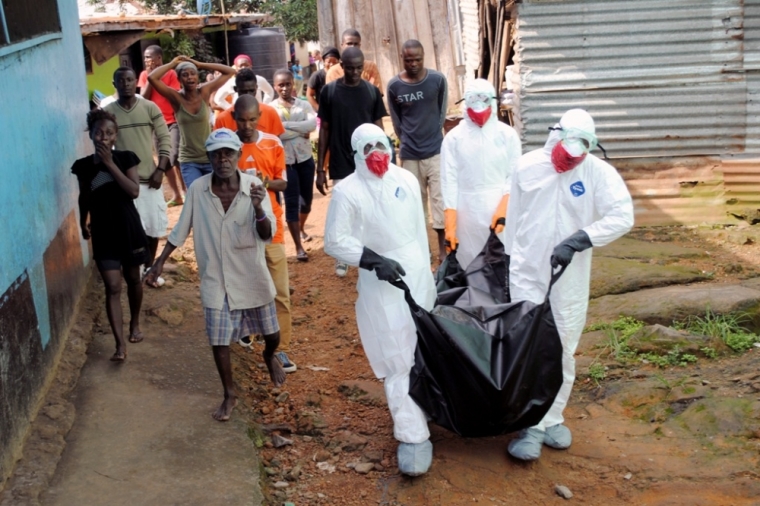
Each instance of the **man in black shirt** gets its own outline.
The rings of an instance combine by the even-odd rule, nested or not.
[[[322,57],[323,67],[312,74],[309,80],[307,88],[307,99],[316,112],[319,110],[319,103],[321,90],[326,85],[326,73],[332,66],[339,63],[340,57],[339,51],[334,47],[326,47]]]
[[[325,196],[324,186],[326,181],[324,156],[329,146],[330,154],[330,177],[335,183],[353,173],[355,169],[351,144],[351,135],[358,126],[365,123],[374,123],[383,129],[382,120],[387,114],[380,91],[373,85],[361,78],[364,62],[364,56],[360,49],[350,47],[343,52],[341,64],[345,76],[327,85],[321,91],[319,112],[320,124],[316,187]]]
[[[364,65],[364,55],[360,49],[350,46],[341,54],[341,63],[344,73],[343,77],[324,86],[320,96],[320,107],[318,113],[320,121],[316,187],[322,195],[326,195],[325,188],[326,179],[325,166],[325,157],[328,150],[330,154],[329,165],[330,177],[335,184],[355,171],[355,167],[351,137],[356,128],[365,123],[373,123],[383,129],[382,118],[388,114],[382,100],[382,95],[379,89],[361,77]],[[348,266],[339,261],[336,265],[336,274],[341,277],[345,276]]]

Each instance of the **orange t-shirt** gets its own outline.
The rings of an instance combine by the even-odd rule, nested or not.
[[[260,113],[260,118],[258,123],[257,130],[278,137],[285,132],[281,119],[275,109],[267,104],[259,103]],[[227,128],[233,131],[237,131],[237,125],[233,115],[234,107],[226,110],[218,114],[214,124],[214,129]]]
[[[370,60],[364,60],[364,67],[362,73],[362,79],[366,80],[380,89],[382,94],[383,88],[380,73],[376,63]],[[326,74],[325,80],[325,84],[329,83],[344,77],[344,71],[340,64],[337,64],[332,66]]]
[[[257,142],[253,143],[243,143],[241,156],[238,165],[240,170],[245,171],[260,172],[271,180],[284,179],[283,175],[286,169],[284,148],[278,137],[259,131]],[[275,217],[277,221],[275,234],[272,240],[272,244],[284,244],[284,233],[283,210],[277,200],[276,192],[268,190],[269,195]]]

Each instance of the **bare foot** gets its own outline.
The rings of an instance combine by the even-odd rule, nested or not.
[[[212,415],[215,420],[220,421],[228,421],[230,418],[232,412],[237,404],[237,397],[230,397],[225,399],[216,411]]]
[[[270,374],[270,376],[275,387],[280,387],[285,381],[286,375],[279,360],[273,354],[269,356],[264,351],[263,357]]]

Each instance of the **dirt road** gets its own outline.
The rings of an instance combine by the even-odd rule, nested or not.
[[[315,239],[307,244],[311,261],[298,264],[290,239],[286,239],[293,294],[294,331],[291,358],[299,366],[281,389],[272,389],[260,358],[260,344],[253,351],[233,346],[235,374],[246,406],[235,411],[232,424],[247,432],[261,451],[262,481],[266,504],[327,505],[442,505],[487,504],[540,505],[564,502],[554,491],[557,484],[572,490],[572,501],[592,505],[760,505],[758,454],[760,447],[760,384],[755,378],[760,362],[760,349],[715,360],[700,359],[696,365],[663,369],[641,363],[624,367],[609,362],[607,379],[596,384],[582,367],[565,418],[574,435],[574,445],[567,451],[544,450],[541,460],[527,465],[510,459],[505,451],[511,436],[465,440],[437,427],[431,427],[435,455],[431,473],[413,480],[397,474],[392,426],[380,381],[373,376],[362,349],[354,317],[356,270],[352,268],[345,279],[334,276],[333,261],[322,252],[322,232],[328,199],[317,195],[307,230]],[[178,340],[196,340],[195,353],[206,353],[192,245],[190,241],[173,255],[175,264],[163,289],[147,291],[144,306],[146,335],[169,346]],[[745,265],[745,273],[758,266],[759,247],[752,243],[727,245],[722,238],[699,239],[686,229],[637,231],[640,239],[674,242],[708,252],[708,257],[682,260],[694,269],[711,269],[712,284],[737,280],[735,264]],[[187,402],[202,415],[212,431],[218,424],[207,415],[214,406],[213,383],[208,383],[208,406]],[[139,348],[151,344],[132,345],[126,368],[141,369]],[[96,336],[95,351],[110,341],[110,335]],[[593,346],[582,345],[578,355],[595,353]],[[170,209],[172,224],[182,208]],[[204,358],[212,374],[212,363]]]

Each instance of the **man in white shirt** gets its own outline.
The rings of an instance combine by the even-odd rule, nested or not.
[[[274,301],[275,288],[265,260],[265,245],[271,241],[276,228],[276,222],[266,188],[259,178],[239,172],[238,165],[242,144],[235,132],[224,128],[212,132],[205,145],[214,172],[201,177],[189,188],[180,218],[168,238],[165,248],[146,277],[146,283],[154,282],[161,273],[165,262],[173,251],[184,243],[192,229],[194,240],[194,246],[201,279],[200,293],[206,322],[206,329],[216,365],[224,388],[224,400],[212,417],[219,421],[228,421],[237,402],[230,361],[229,345],[245,336],[255,334],[263,335],[265,343],[263,357],[275,386],[279,387],[285,380],[285,372],[275,355],[280,339],[279,329]]]
[[[234,89],[235,84],[234,80],[230,80],[219,89],[214,96],[214,104],[224,110],[230,109],[238,97]],[[256,77],[258,90],[256,96],[257,100],[261,103],[269,103],[275,95],[274,89],[265,78],[257,74]],[[249,56],[242,54],[236,57],[234,61],[234,68],[239,71],[244,68],[252,68],[252,61]]]

